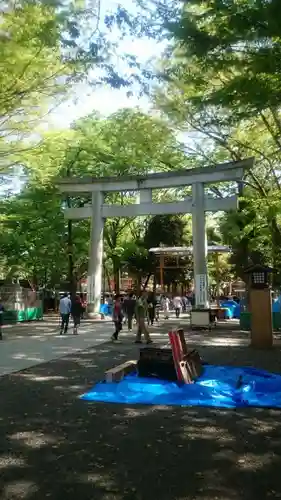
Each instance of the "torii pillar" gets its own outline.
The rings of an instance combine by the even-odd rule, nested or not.
[[[207,243],[205,219],[205,201],[204,184],[199,182],[192,185],[192,230],[193,252],[193,264],[195,288],[195,303],[197,308],[205,308],[209,307],[208,282],[207,259],[208,250],[207,249]]]
[[[102,216],[103,194],[100,190],[92,193],[92,204],[91,208],[92,212],[91,221],[91,233],[89,253],[88,278],[87,291],[88,314],[91,316],[96,314],[99,312],[102,287],[102,277],[103,245],[103,238],[104,220]]]

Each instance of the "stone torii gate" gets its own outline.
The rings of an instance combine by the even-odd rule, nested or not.
[[[65,210],[65,218],[70,219],[78,219],[91,218],[91,234],[88,273],[88,301],[90,313],[98,313],[100,305],[102,280],[103,234],[104,220],[108,217],[133,217],[149,215],[192,213],[193,256],[195,284],[197,301],[196,306],[203,308],[208,305],[207,256],[207,248],[205,218],[205,212],[226,211],[236,209],[238,201],[237,195],[223,198],[216,198],[205,195],[204,185],[226,182],[241,182],[245,169],[251,168],[255,159],[251,158],[240,161],[221,164],[214,167],[207,167],[176,171],[171,171],[139,176],[109,177],[95,178],[91,177],[62,179],[58,183],[58,187],[61,192],[74,195],[92,193],[92,204],[79,208],[70,208]],[[152,203],[152,190],[167,188],[180,188],[192,185],[192,196],[181,201],[158,203]],[[140,192],[139,203],[127,205],[112,205],[104,204],[104,193],[113,192],[133,192]]]

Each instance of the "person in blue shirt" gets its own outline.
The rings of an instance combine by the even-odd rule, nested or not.
[[[65,334],[67,333],[72,304],[67,292],[66,292],[60,301],[59,308],[61,319],[60,335]]]

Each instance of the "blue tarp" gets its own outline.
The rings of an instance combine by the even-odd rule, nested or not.
[[[277,297],[279,298],[273,300],[272,305],[272,312],[276,313],[280,313],[281,311],[281,297]]]
[[[226,308],[225,314],[225,318],[227,319],[231,319],[236,317],[240,317],[240,308],[239,304],[235,301],[231,300],[226,300],[228,301],[224,301],[220,302],[221,307]]]
[[[100,307],[100,313],[106,315],[106,316],[110,316],[112,313],[112,307],[110,305],[106,304],[101,304]]]
[[[247,367],[214,366],[205,364],[203,373],[194,384],[184,385],[157,379],[140,378],[136,375],[127,376],[119,383],[108,383],[102,382],[98,383],[88,392],[80,398],[87,401],[95,401],[111,403],[161,405],[198,406],[227,408],[244,407],[248,406],[259,407],[281,408],[281,376],[268,372]],[[242,377],[242,386],[238,389],[236,388],[239,377]]]

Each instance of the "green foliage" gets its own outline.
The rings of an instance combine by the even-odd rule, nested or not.
[[[149,171],[161,171],[164,165],[168,168],[180,168],[184,161],[184,153],[169,127],[162,121],[144,114],[137,110],[123,110],[105,119],[92,115],[75,123],[71,130],[46,133],[36,149],[26,151],[22,157],[22,162],[29,179],[29,184],[21,194],[5,201],[3,205],[3,230],[2,235],[7,262],[11,266],[19,261],[22,272],[27,273],[34,268],[40,280],[47,266],[50,274],[57,269],[65,279],[74,273],[73,281],[80,278],[87,270],[89,239],[89,221],[72,222],[70,227],[62,216],[66,206],[82,206],[91,200],[86,196],[63,197],[55,189],[56,182],[60,177],[89,175],[94,177],[145,174]],[[142,237],[146,229],[142,219],[123,219],[113,218],[106,221],[104,233],[105,258],[107,269],[117,276],[122,265],[124,249],[128,243]],[[120,204],[134,203],[136,199],[132,193],[115,193],[107,195],[106,202]],[[10,238],[10,216],[15,220],[22,220],[24,214],[24,224],[14,224],[13,238]],[[22,243],[17,248],[17,241]]]
[[[13,268],[15,275],[31,278],[39,284],[53,286],[62,280],[66,280],[68,272],[67,265],[67,223],[64,219],[63,209],[57,191],[52,187],[44,188],[33,186],[27,186],[20,195],[16,196],[1,203],[2,219],[0,223],[1,227],[0,243],[5,259],[5,264],[7,269]],[[85,261],[81,258],[85,240],[89,233],[89,225],[86,221],[81,224],[75,225],[73,233],[74,247],[74,260],[75,264],[74,273],[79,280],[85,270]]]
[[[186,223],[183,217],[179,216],[162,215],[153,217],[149,223],[146,233],[144,237],[144,244],[147,249],[164,245],[165,246],[180,246],[185,244],[185,229]]]
[[[25,150],[36,146],[35,142],[38,135],[38,126],[42,117],[70,95],[74,84],[81,83],[95,84],[104,83],[117,88],[130,85],[130,79],[120,76],[113,65],[115,47],[99,28],[100,18],[100,9],[99,0],[90,6],[84,1],[65,2],[57,0],[51,2],[23,0],[19,2],[4,2],[1,12],[0,27],[0,53],[1,65],[0,86],[1,90],[0,107],[0,168],[5,171],[11,166],[22,163],[22,154]],[[130,60],[132,68],[138,64]],[[99,73],[91,71],[99,67]],[[125,60],[130,55],[124,55]]]
[[[145,247],[142,241],[138,241],[134,242],[131,242],[126,245],[122,257],[122,262],[125,266],[129,273],[131,275],[135,277],[138,283],[140,283],[142,278],[152,274],[155,270],[155,258],[148,251]]]
[[[252,264],[259,263],[272,266],[278,271],[274,278],[276,284],[280,284],[281,259],[279,226],[275,227],[277,222],[279,225],[277,214],[272,211],[272,208],[277,201],[280,208],[280,201],[276,200],[271,202],[267,207],[263,200],[254,198],[249,196],[243,200],[243,210],[239,212],[233,212],[225,216],[221,221],[220,228],[224,241],[232,247],[233,253],[231,257],[231,261],[238,276],[243,278],[245,268]]]
[[[125,245],[124,252],[122,256],[122,261],[125,265],[129,273],[136,277],[139,283],[142,277],[154,275],[159,279],[158,272],[156,268],[159,258],[154,254],[149,252],[150,248],[162,246],[181,246],[185,244],[186,240],[186,222],[183,217],[164,215],[151,218],[147,225],[143,238],[131,242]],[[186,271],[177,268],[164,271],[164,281],[166,285],[176,281],[184,282]],[[186,258],[186,264],[190,266],[190,261]]]
[[[194,163],[203,166],[229,160],[238,160],[251,156],[255,157],[254,167],[245,173],[244,200],[241,204],[239,213],[231,213],[224,216],[221,226],[223,241],[233,247],[232,261],[239,276],[243,276],[243,270],[249,261],[258,261],[272,263],[281,276],[280,254],[281,230],[279,213],[281,200],[280,167],[281,154],[280,83],[279,78],[281,44],[277,26],[281,8],[280,1],[249,1],[192,0],[181,5],[181,11],[176,18],[164,23],[173,37],[167,56],[159,65],[162,84],[155,96],[156,105],[166,114],[176,127],[196,135],[196,141],[190,141],[187,147]],[[210,186],[210,190],[220,196],[231,192],[232,186]]]
[[[280,65],[281,43],[278,22],[281,12],[281,6],[278,0],[269,1],[263,0],[231,2],[207,0],[203,2],[196,0],[192,0],[183,4],[181,18],[177,21],[169,24],[169,28],[180,45],[179,54],[183,57],[187,57],[192,66],[190,74],[193,83],[196,79],[198,95],[193,98],[199,102],[202,90],[208,90],[203,99],[203,104],[223,105],[249,113],[255,113],[269,108],[278,106],[280,102],[280,83],[277,76],[280,71]]]
[[[17,143],[26,134],[34,128],[35,120],[47,110],[45,106],[47,99],[65,91],[65,87],[60,77],[68,77],[71,69],[69,65],[62,62],[59,44],[59,31],[55,17],[54,9],[46,5],[26,3],[24,3],[2,14],[0,23],[1,33],[0,53],[1,65],[0,85],[1,89],[0,108],[0,116],[1,130],[0,137],[1,163],[5,167],[12,163],[11,153],[27,148]]]

